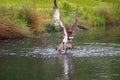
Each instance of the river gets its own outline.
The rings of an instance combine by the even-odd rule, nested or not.
[[[59,44],[61,41],[61,33],[46,33],[42,34],[40,38],[27,38],[19,40],[5,40],[0,41],[0,80],[120,80],[120,29],[115,27],[114,29],[104,28],[94,29],[89,31],[77,30],[75,33],[75,38],[73,42],[74,46],[75,46],[73,50],[68,50],[67,54],[61,53],[57,53],[55,50],[55,46]]]

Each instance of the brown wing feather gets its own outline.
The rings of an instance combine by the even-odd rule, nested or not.
[[[78,24],[78,8],[77,6],[75,17],[75,21],[73,25],[68,29],[68,32],[72,32],[72,34],[75,30]]]
[[[56,0],[54,0],[54,8],[58,8],[57,5]]]

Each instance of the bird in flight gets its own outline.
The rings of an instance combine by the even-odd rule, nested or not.
[[[60,26],[62,29],[64,34],[63,35],[62,43],[55,49],[58,51],[66,50],[65,51],[65,53],[68,49],[72,49],[73,47],[71,43],[72,43],[72,41],[74,38],[73,34],[78,24],[78,7],[77,7],[75,15],[75,20],[72,26],[68,28],[65,26],[61,18],[59,10],[57,5],[56,0],[54,0],[54,8],[53,6],[54,10],[53,18],[54,20],[54,26]]]

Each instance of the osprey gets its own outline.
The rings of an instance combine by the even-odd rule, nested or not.
[[[54,16],[53,14],[54,22],[55,27],[56,26],[60,26],[62,28],[64,35],[63,36],[62,43],[55,49],[58,51],[66,50],[65,51],[66,53],[67,49],[72,49],[72,47],[73,47],[71,43],[73,39],[74,39],[73,34],[78,24],[78,8],[76,9],[75,20],[74,24],[70,27],[68,28],[65,26],[61,18],[59,10],[57,5],[56,0],[54,0],[54,8],[53,6],[54,10]]]

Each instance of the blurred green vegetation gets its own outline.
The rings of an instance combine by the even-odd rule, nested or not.
[[[52,19],[53,11],[53,0],[0,0],[0,22],[6,23],[8,26],[11,25],[16,28],[26,32],[40,33],[48,28],[50,29],[49,27],[50,24],[50,28],[53,23],[53,17]],[[70,25],[72,24],[69,24],[74,22],[74,14],[77,6],[79,6],[79,25],[86,26],[84,27],[91,28],[101,26],[113,25],[120,24],[120,5],[119,7],[120,0],[84,0],[57,0],[57,1],[61,15],[62,18],[65,23]],[[55,28],[55,30],[59,30],[61,29]],[[52,30],[54,29],[52,28],[51,28]],[[46,26],[47,24],[48,26]]]

